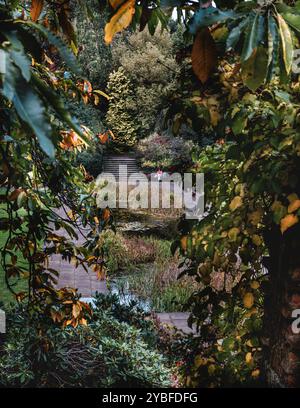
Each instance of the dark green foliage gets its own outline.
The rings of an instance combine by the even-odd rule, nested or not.
[[[8,313],[8,333],[4,351],[0,358],[0,386],[13,387],[124,387],[165,387],[170,386],[171,371],[166,367],[163,357],[155,350],[147,345],[144,341],[141,331],[126,322],[136,323],[143,317],[141,312],[133,308],[128,309],[117,306],[114,299],[105,300],[100,297],[96,302],[96,308],[92,319],[87,326],[69,327],[63,330],[53,325],[41,336],[37,326],[28,324],[25,308],[21,306]],[[113,316],[118,314],[118,320]]]
[[[94,135],[104,132],[106,130],[103,124],[103,117],[104,115],[102,111],[95,107],[89,104],[85,105],[82,101],[74,100],[69,99],[66,103],[68,109],[78,120],[80,124],[86,126],[91,130]]]
[[[110,47],[107,47],[104,42],[104,27],[108,17],[104,10],[100,10],[99,1],[95,0],[88,0],[86,3],[92,14],[92,18],[88,19],[86,17],[79,8],[76,14],[76,23],[78,42],[80,44],[79,55],[79,62],[85,74],[93,84],[95,88],[104,89],[106,85],[112,64]]]
[[[94,145],[79,153],[76,160],[76,163],[79,164],[83,165],[87,172],[96,178],[101,172],[102,170],[103,152],[101,146],[97,146],[95,147]]]

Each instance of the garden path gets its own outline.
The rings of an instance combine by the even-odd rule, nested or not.
[[[57,285],[58,288],[67,287],[77,288],[80,295],[87,300],[91,300],[96,292],[105,294],[110,292],[109,291],[106,280],[98,281],[96,274],[90,268],[88,272],[81,266],[75,267],[74,265],[63,259],[61,255],[56,254],[51,257],[49,266],[59,272],[59,277]],[[187,320],[190,313],[178,312],[174,312],[170,313],[157,313],[157,316],[161,323],[166,326],[171,328],[175,328],[187,334],[195,332],[196,331],[188,327]],[[83,244],[85,238],[78,232],[78,237],[77,244]],[[135,230],[133,221],[124,224],[127,231],[128,225],[132,223],[131,227]],[[61,230],[56,233],[61,235],[68,236],[65,230]],[[63,209],[58,212],[63,217],[65,217],[65,213]],[[157,223],[154,222],[156,229],[157,227]],[[158,226],[161,226],[159,222]],[[163,229],[167,226],[165,225]]]

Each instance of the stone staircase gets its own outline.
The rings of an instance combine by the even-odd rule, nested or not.
[[[126,155],[108,155],[103,157],[103,173],[110,173],[114,176],[117,181],[119,180],[120,176],[126,177],[126,169],[127,171],[127,177],[134,173],[141,172],[134,157]]]

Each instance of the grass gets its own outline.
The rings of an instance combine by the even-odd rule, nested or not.
[[[127,284],[130,291],[143,300],[150,300],[152,310],[156,312],[178,312],[185,311],[185,305],[193,292],[195,288],[195,281],[188,277],[177,278],[180,271],[177,266],[178,264],[175,260],[171,260],[168,262],[157,262],[152,265],[144,265],[131,274],[127,278]]]
[[[110,233],[106,236],[105,243],[108,257],[107,262],[109,268],[108,277],[113,277],[116,286],[120,293],[130,293],[145,301],[149,301],[153,310],[157,312],[163,312],[184,311],[184,306],[195,289],[195,281],[191,278],[187,277],[177,278],[181,271],[178,267],[180,260],[178,255],[172,255],[170,250],[171,242],[167,240],[159,239],[155,237],[134,237],[123,235],[119,233],[112,235]]]

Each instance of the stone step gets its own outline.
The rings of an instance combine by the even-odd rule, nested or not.
[[[132,161],[136,161],[136,158],[132,157],[120,156],[110,156],[108,157],[104,157],[104,160],[123,160]]]
[[[140,171],[135,158],[124,155],[113,155],[109,156],[105,156],[103,159],[103,173],[110,173],[118,181],[120,177],[124,178],[129,176],[135,173],[139,173]],[[124,168],[119,166],[127,166]]]
[[[105,165],[104,163],[103,167],[106,168],[112,168],[117,169],[126,167],[124,168],[138,168],[138,166],[134,166],[120,165],[111,165],[113,164]]]
[[[126,170],[129,171],[134,170],[139,171],[139,168],[137,167],[127,167],[126,169],[122,168],[115,167],[111,166],[103,166],[104,170],[110,170],[126,172]]]

